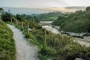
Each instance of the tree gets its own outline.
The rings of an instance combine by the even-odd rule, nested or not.
[[[51,24],[53,25],[55,25],[60,26],[64,21],[65,23],[66,18],[64,16],[60,16],[56,19],[58,20],[56,20]]]
[[[0,8],[0,18],[1,20],[1,15],[4,10],[3,8]]]
[[[89,12],[90,10],[90,6],[88,6],[87,8],[86,6],[86,11]]]
[[[22,21],[26,20],[25,19],[24,17],[19,14],[16,15],[17,20]]]
[[[37,23],[39,23],[39,19],[35,16],[33,16],[33,17]]]
[[[3,8],[0,8],[0,13],[1,13],[5,10]]]
[[[1,16],[2,20],[6,22],[7,21],[9,21],[10,22],[12,18],[13,21],[13,15],[7,12],[4,12]]]
[[[37,24],[34,18],[33,17],[30,21],[29,19],[29,24],[30,22],[29,27],[32,28],[37,26]]]

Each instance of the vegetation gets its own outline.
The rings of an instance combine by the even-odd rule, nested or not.
[[[65,16],[60,16],[56,19],[58,20],[56,20],[51,24],[53,25],[55,25],[60,26],[63,22],[67,21],[66,20]]]
[[[78,57],[78,58],[82,58],[86,60],[90,60],[90,47],[83,46],[78,43],[73,41],[71,37],[65,36],[58,34],[53,33],[44,29],[39,25],[38,24],[38,23],[36,19],[42,19],[40,20],[44,20],[43,16],[44,17],[46,18],[47,14],[44,16],[45,15],[41,14],[42,17],[39,16],[41,15],[39,15],[34,17],[29,20],[27,20],[26,19],[25,14],[22,18],[22,15],[18,15],[10,17],[10,18],[14,17],[16,21],[16,18],[18,22],[16,26],[20,29],[22,29],[25,35],[26,38],[31,38],[29,39],[30,41],[30,42],[38,46],[39,47],[39,51],[40,55],[39,56],[41,60],[47,60],[47,58],[52,58],[54,60],[73,60]],[[81,32],[89,32],[90,30],[90,22],[89,24],[90,20],[89,22],[90,17],[89,17],[90,15],[89,10],[88,12],[88,8],[86,11],[77,11],[74,13],[69,14],[65,14],[61,16],[58,17],[57,21],[53,22],[53,24],[55,24],[56,26],[56,24],[61,26],[61,30],[62,29],[66,31]],[[8,60],[12,59],[10,60],[14,60],[15,54],[15,48],[14,41],[12,37],[13,36],[11,31],[10,29],[9,31],[6,26],[5,28],[3,24],[3,27],[1,23],[0,30],[1,28],[1,38],[4,40],[0,40],[5,42],[0,42],[0,44],[3,44],[1,45],[0,46],[3,48],[0,48],[0,50],[3,54],[2,53],[1,58],[2,56],[7,58]],[[27,24],[26,22],[28,21],[29,25],[28,25],[31,30],[30,30],[28,34],[27,33]],[[54,14],[51,13],[48,13],[48,16],[50,14],[49,18],[50,17],[52,17],[50,16]],[[6,21],[5,17],[4,17],[3,21]],[[2,55],[6,53],[9,52],[8,54],[4,55]],[[22,26],[22,20],[23,21],[23,24],[23,29]],[[3,30],[2,31],[2,27],[3,29],[7,29],[8,30]],[[9,46],[9,48],[7,47],[5,46]],[[8,14],[4,15],[6,16]],[[10,21],[10,19],[7,20]],[[25,20],[24,22],[23,20],[25,19]],[[14,21],[13,21],[14,23],[16,22]],[[4,36],[2,36],[3,33]],[[10,50],[8,49],[11,48]],[[12,58],[9,57],[11,56]],[[37,18],[35,19],[35,17]],[[4,33],[5,31],[5,35]],[[13,45],[14,47],[12,47]],[[2,59],[4,59],[3,57]],[[3,15],[2,16],[3,18]],[[12,35],[9,35],[10,34]],[[7,44],[8,43],[10,44]]]
[[[37,15],[36,16],[39,20],[40,21],[44,21],[42,20],[47,21],[53,21],[57,19],[58,17],[59,16],[63,13],[59,12],[51,12],[49,13],[45,13]]]
[[[90,7],[87,7],[85,11],[80,11],[82,10],[78,11],[74,12],[76,13],[65,14],[62,16],[64,17],[60,16],[59,16],[57,20],[53,22],[53,25],[57,25],[60,26],[60,30],[61,29],[68,32],[90,32],[90,10],[89,12]],[[61,17],[62,17],[63,18],[59,18]]]
[[[90,59],[89,57],[90,47],[83,46],[78,43],[73,41],[71,37],[67,37],[62,35],[52,33],[52,32],[46,30],[46,35],[44,30],[43,32],[43,28],[39,28],[35,27],[36,26],[38,26],[36,22],[35,24],[34,22],[35,26],[32,27],[31,31],[29,31],[29,34],[24,35],[27,37],[25,38],[30,38],[30,42],[31,42],[39,47],[39,51],[40,55],[39,56],[41,60],[48,60],[46,59],[51,57],[53,60],[61,60],[59,59],[66,60],[73,60],[77,57],[86,59]],[[29,23],[33,22],[35,21],[31,21]],[[29,24],[29,28],[30,26],[32,24]]]
[[[5,10],[2,8],[0,8],[0,14]]]
[[[17,20],[21,21],[25,21],[25,18],[18,14],[17,13],[16,18]]]
[[[90,53],[89,55],[90,51],[90,47],[82,46],[78,43],[73,41],[71,37],[69,37],[57,34],[51,33],[51,32],[46,30],[46,34],[44,30],[43,32],[43,28],[37,24],[36,20],[32,19],[28,21],[29,23],[29,28],[31,28],[31,31],[30,29],[29,34],[27,34],[27,30],[25,30],[27,27],[26,28],[27,24],[28,23],[23,22],[24,26],[23,28],[25,35],[26,38],[31,38],[29,39],[30,41],[30,42],[38,46],[39,47],[39,51],[40,55],[39,56],[41,60],[47,60],[47,58],[52,58],[54,60],[61,60],[59,59],[64,60],[73,60],[77,57],[86,59],[90,59],[89,57]],[[18,25],[20,27],[21,27],[21,23],[19,20]],[[64,16],[67,17],[67,16],[68,15]],[[59,17],[62,18],[64,17]]]
[[[90,47],[82,46],[78,43],[73,41],[71,37],[68,37],[57,34],[51,33],[50,31],[46,31],[46,40],[47,48],[45,48],[47,49],[43,48],[43,44],[45,44],[41,42],[43,42],[43,30],[41,29],[34,29],[36,28],[32,29],[33,30],[29,33],[31,34],[36,37],[34,38],[36,39],[29,40],[32,42],[40,48],[40,58],[43,60],[44,58],[45,60],[47,59],[45,58],[52,57],[52,59],[57,60],[61,60],[59,59],[66,60],[73,60],[77,57],[84,58],[86,59],[90,57],[86,56],[90,51],[90,49],[89,51]],[[43,59],[42,58],[43,56]]]
[[[35,22],[39,22],[38,17],[37,19],[36,15],[34,15],[36,16],[32,15],[20,14],[22,15],[18,14],[14,17],[18,18],[16,19],[20,21],[24,21],[28,20],[28,21],[33,19],[37,21]]]
[[[14,23],[16,19],[11,13],[7,12],[3,12],[1,16],[2,20],[5,22],[11,22],[11,19]]]
[[[13,35],[12,31],[8,28],[6,24],[0,20],[0,60],[16,60],[16,51],[14,39],[13,40]]]

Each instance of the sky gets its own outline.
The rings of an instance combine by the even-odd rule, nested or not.
[[[0,0],[0,7],[19,7],[17,8],[21,7],[32,8],[46,8],[49,7],[47,8],[52,7],[61,7],[74,6],[90,6],[90,0]]]
[[[8,7],[21,8],[39,8],[49,11],[55,11],[68,12],[74,12],[78,10],[80,8],[72,8],[74,7],[70,8],[66,8],[66,7],[75,6],[82,6],[80,7],[84,6],[87,7],[85,6],[90,6],[90,0],[0,0],[0,7]],[[81,7],[81,9],[82,9],[82,8]]]

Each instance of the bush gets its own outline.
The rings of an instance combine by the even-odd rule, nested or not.
[[[39,56],[40,60],[47,60],[47,57],[43,55],[41,55]]]
[[[55,54],[55,50],[49,47],[45,48],[42,48],[41,51],[42,56],[43,55],[47,55],[51,56]]]
[[[83,56],[87,55],[85,54],[90,51],[90,50],[89,46],[88,49],[86,46],[82,46],[78,43],[74,42],[71,37],[64,36],[57,34],[52,33],[49,31],[47,31],[46,34],[46,38],[47,42],[46,40],[47,46],[49,48],[42,48],[40,52],[42,54],[40,55],[49,56],[50,57],[51,55],[52,59],[54,58],[56,60],[60,60],[60,59],[64,60],[68,59],[66,60],[71,60],[69,59],[73,60],[76,58],[74,57],[87,58]],[[37,41],[35,42],[37,42],[43,46],[43,42],[42,44],[43,40],[43,35],[42,37],[43,33],[42,29],[34,29],[32,32],[32,33],[37,39]]]
[[[30,34],[26,34],[25,36],[26,38],[30,38]]]
[[[42,29],[42,26],[36,26],[36,29]]]

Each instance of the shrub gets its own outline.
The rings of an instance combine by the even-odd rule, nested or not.
[[[55,49],[53,49],[49,47],[45,48],[42,48],[41,50],[41,54],[44,55],[50,55],[51,56],[55,54]]]
[[[26,34],[25,36],[26,38],[30,38],[30,34]]]
[[[47,57],[43,55],[41,55],[39,56],[40,60],[47,60]]]
[[[36,26],[36,29],[42,29],[42,26]]]

